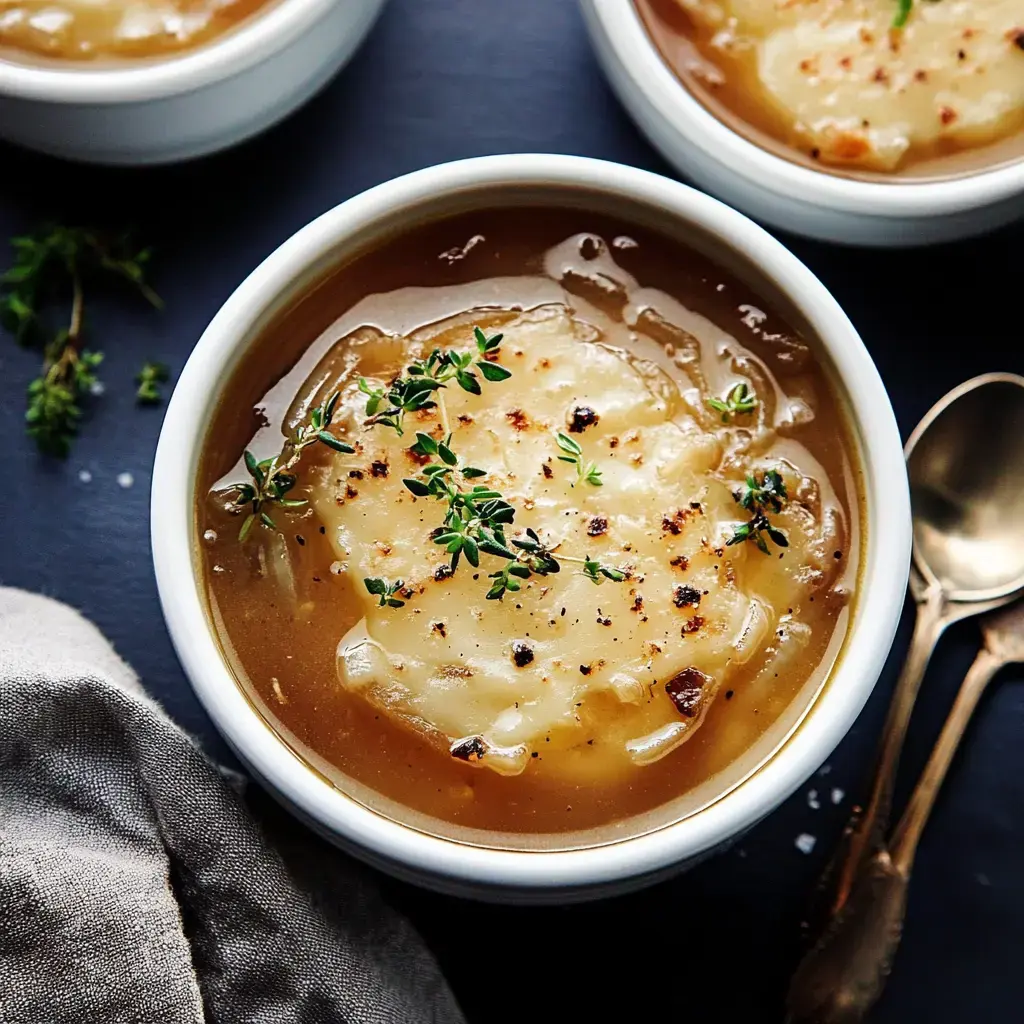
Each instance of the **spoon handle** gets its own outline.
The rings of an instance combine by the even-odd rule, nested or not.
[[[957,697],[926,767],[892,836],[889,847],[894,865],[901,873],[909,877],[918,844],[948,770],[979,700],[996,672],[1005,664],[1005,660],[983,646],[961,684]]]
[[[849,896],[795,976],[789,999],[789,1021],[793,1024],[859,1024],[881,994],[901,939],[911,871],[919,840],[942,783],[968,723],[985,688],[1005,660],[983,647],[965,678],[934,751],[895,832],[889,849],[875,848],[854,879]]]
[[[858,949],[849,947],[850,940],[875,949],[889,931],[889,922],[870,912],[875,907],[890,908],[901,921],[900,884],[893,871],[882,840],[891,806],[895,772],[917,694],[932,652],[946,625],[946,603],[939,587],[928,587],[919,597],[915,628],[908,656],[896,685],[880,746],[870,799],[864,812],[849,821],[824,877],[823,887],[832,884],[832,896],[821,937],[807,952],[794,974],[787,997],[789,1020],[797,1024],[836,1024],[860,1020],[859,1015],[843,1016],[865,998],[870,1006],[875,996],[847,983],[849,973],[859,977]]]
[[[832,870],[837,872],[831,905],[831,914],[838,912],[849,897],[854,881],[864,862],[882,843],[882,836],[887,828],[898,762],[917,695],[934,648],[948,623],[944,615],[946,602],[939,587],[931,587],[925,591],[918,606],[914,633],[907,658],[895,688],[880,745],[870,797],[865,810],[849,823],[834,857]]]

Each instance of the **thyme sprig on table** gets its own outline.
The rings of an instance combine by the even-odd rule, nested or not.
[[[755,394],[745,382],[740,382],[731,389],[724,399],[710,397],[706,399],[707,407],[721,414],[721,423],[729,423],[732,417],[752,412],[759,405],[759,400]]]
[[[293,471],[307,447],[320,443],[340,453],[351,454],[356,451],[353,447],[327,430],[332,422],[340,392],[335,392],[328,402],[311,410],[308,422],[299,425],[291,436],[286,439],[279,453],[272,457],[258,462],[250,450],[246,449],[243,458],[251,480],[236,486],[236,496],[232,504],[239,510],[248,506],[250,510],[244,519],[238,535],[241,542],[245,541],[256,522],[270,529],[276,529],[276,523],[269,513],[268,508],[299,508],[309,503],[306,499],[290,499],[286,497],[298,481]]]
[[[27,391],[26,430],[44,453],[67,456],[82,415],[82,399],[100,387],[96,370],[103,358],[102,353],[84,348],[85,283],[95,277],[113,277],[127,282],[157,309],[163,305],[159,297],[146,283],[146,271],[152,254],[149,249],[134,250],[126,236],[108,238],[90,229],[49,224],[32,233],[11,239],[16,261],[0,278],[0,321],[24,345],[40,340],[44,356],[40,375],[30,383]],[[65,289],[71,303],[67,325],[48,337],[43,322],[44,310],[54,295]]]
[[[559,432],[556,436],[556,442],[560,450],[566,453],[558,456],[558,460],[574,465],[577,472],[577,478],[575,483],[585,482],[594,486],[603,486],[602,473],[595,461],[587,462],[584,458],[581,446],[566,434]]]
[[[770,522],[768,512],[779,513],[789,499],[784,482],[777,470],[772,469],[760,474],[755,473],[747,476],[744,489],[734,496],[736,501],[751,514],[751,520],[737,527],[733,535],[727,542],[729,546],[749,540],[764,554],[770,554],[765,536],[779,547],[788,547],[789,543],[786,534]]]

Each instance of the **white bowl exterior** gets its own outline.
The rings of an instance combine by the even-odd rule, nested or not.
[[[1024,216],[1024,161],[967,177],[923,183],[859,181],[803,167],[773,154],[737,134],[703,106],[666,65],[643,24],[632,0],[580,0],[584,18],[599,60],[616,94],[641,130],[675,168],[703,188],[746,213],[777,228],[823,240],[855,245],[912,246],[946,241],[979,234]]]
[[[736,837],[776,807],[817,769],[850,727],[876,683],[894,635],[904,601],[911,547],[909,495],[901,442],[889,401],[873,363],[848,318],[813,274],[770,235],[730,208],[682,184],[633,168],[574,156],[516,155],[477,158],[428,168],[373,188],[324,214],[289,239],[248,277],[214,318],[189,358],[168,407],[155,460],[151,528],[158,588],[171,637],[197,695],[226,740],[259,778],[302,818],[338,844],[379,867],[432,888],[485,898],[536,902],[591,897],[631,888],[679,869]],[[328,264],[341,244],[371,229],[402,224],[408,213],[445,195],[525,184],[572,188],[643,203],[668,220],[698,225],[729,248],[741,253],[796,304],[822,341],[847,390],[862,444],[868,524],[861,586],[872,598],[856,603],[856,623],[832,678],[801,726],[760,770],[710,807],[657,831],[608,845],[568,851],[528,852],[481,848],[437,838],[387,819],[341,793],[305,766],[270,729],[248,701],[226,667],[208,621],[193,558],[195,473],[217,390],[279,296],[314,264]]]
[[[0,61],[0,136],[25,147],[67,159],[111,165],[140,165],[166,163],[202,156],[239,143],[283,119],[323,87],[351,57],[375,21],[386,0],[284,0],[280,5],[192,54],[160,62],[105,71],[28,68]]]

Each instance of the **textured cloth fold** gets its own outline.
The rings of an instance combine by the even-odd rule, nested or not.
[[[363,869],[313,836],[255,792],[246,799],[141,690],[135,677],[93,626],[63,604],[19,591],[0,588],[0,1024],[422,1024],[460,1024],[463,1019],[439,971],[410,925],[382,903]]]

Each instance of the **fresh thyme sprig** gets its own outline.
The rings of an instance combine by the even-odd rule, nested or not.
[[[627,578],[627,574],[617,568],[605,565],[593,559],[588,558],[583,561],[582,574],[596,584],[600,584],[606,579],[615,582],[622,582]]]
[[[402,579],[391,581],[382,577],[364,578],[364,585],[369,593],[379,597],[379,607],[402,608],[406,602],[394,596],[401,592],[405,585]]]
[[[418,455],[437,455],[441,461],[425,464],[416,477],[402,480],[407,489],[417,497],[432,497],[448,505],[442,525],[431,534],[435,544],[443,546],[449,555],[451,572],[455,572],[463,555],[473,568],[479,567],[481,554],[507,559],[506,564],[487,578],[493,581],[486,595],[488,600],[501,599],[505,593],[519,591],[522,580],[534,575],[544,576],[560,572],[560,563],[550,548],[543,544],[534,530],[527,528],[524,536],[509,539],[505,528],[513,524],[516,510],[498,490],[479,484],[463,487],[461,480],[471,480],[484,475],[484,471],[468,466],[459,467],[458,457],[451,449],[451,436],[442,442],[418,432],[416,443],[409,449]],[[558,556],[567,561],[579,561],[584,567],[582,574],[596,584],[605,580],[622,581],[627,577],[623,571],[590,558],[581,559]]]
[[[753,391],[749,389],[745,382],[740,382],[730,390],[724,400],[716,397],[710,397],[706,399],[707,406],[713,410],[720,413],[722,423],[728,423],[733,416],[745,414],[751,412],[757,407],[759,400]]]
[[[309,421],[298,426],[294,434],[285,440],[280,452],[271,458],[259,462],[248,448],[244,453],[244,463],[252,481],[236,485],[237,494],[232,504],[238,509],[250,507],[239,531],[239,541],[244,543],[256,521],[270,529],[276,529],[276,523],[266,509],[273,507],[286,508],[298,508],[308,504],[307,499],[290,499],[285,496],[295,486],[297,479],[292,471],[300,460],[305,449],[314,444],[321,443],[339,453],[352,454],[356,449],[328,431],[341,393],[336,391],[325,405],[316,407],[310,412]]]
[[[567,454],[557,456],[559,460],[576,466],[577,476],[576,483],[585,482],[594,486],[603,486],[602,474],[595,461],[588,462],[584,460],[581,446],[566,434],[559,432],[556,436],[556,442],[560,450]]]
[[[463,558],[476,569],[482,554],[505,559],[505,566],[488,576],[492,583],[485,596],[492,601],[521,588],[521,581],[535,575],[549,575],[561,571],[560,562],[531,528],[523,536],[509,539],[505,528],[513,524],[516,510],[497,489],[469,482],[486,475],[485,470],[461,463],[452,446],[452,434],[440,392],[451,379],[470,394],[481,394],[480,383],[469,368],[474,358],[473,354],[434,350],[425,361],[408,367],[408,376],[396,378],[386,393],[360,380],[360,390],[369,396],[366,409],[371,424],[389,427],[402,435],[404,413],[437,407],[445,433],[443,441],[419,431],[409,450],[414,456],[438,459],[422,466],[417,475],[402,482],[415,497],[439,499],[447,505],[442,525],[433,532],[432,540],[449,554],[451,573],[455,572]],[[488,336],[479,328],[473,329],[478,355],[484,358],[474,364],[486,380],[497,383],[511,376],[509,370],[489,360],[497,354],[503,335]],[[578,478],[599,487],[601,475],[594,462],[584,466],[581,447],[563,433],[558,435],[559,446],[574,457],[564,459],[577,465]],[[625,580],[625,572],[589,559],[566,559],[584,564],[583,575],[596,583]]]
[[[401,436],[404,432],[404,420],[406,413],[437,407],[435,397],[452,379],[464,390],[477,396],[482,393],[479,381],[471,367],[478,356],[475,366],[486,380],[497,383],[511,376],[510,371],[487,358],[497,356],[503,335],[497,334],[489,337],[477,326],[473,331],[478,353],[434,349],[426,359],[407,368],[407,376],[399,377],[386,389],[372,388],[365,378],[360,378],[358,385],[361,392],[367,395],[366,412],[371,424],[391,427]]]
[[[84,283],[93,276],[113,276],[129,282],[157,309],[163,304],[144,278],[152,253],[149,249],[133,250],[126,236],[109,239],[90,229],[48,225],[29,235],[14,237],[11,242],[15,252],[15,264],[0,277],[0,320],[23,344],[45,335],[42,323],[43,305],[61,285],[69,289],[71,306],[68,324],[43,343],[44,360],[40,376],[31,382],[27,391],[26,430],[44,453],[67,456],[82,414],[81,399],[99,386],[96,370],[103,358],[102,353],[83,349],[84,320]]]
[[[788,499],[784,482],[779,472],[773,469],[760,474],[760,479],[756,473],[748,476],[743,490],[734,496],[736,501],[753,515],[749,521],[737,527],[727,544],[733,545],[750,539],[763,554],[770,554],[765,535],[779,547],[788,547],[789,543],[786,534],[771,523],[767,512],[779,513]]]
[[[159,403],[162,397],[160,385],[166,383],[170,378],[170,371],[168,365],[158,362],[147,361],[142,366],[135,378],[137,384],[136,399],[139,404],[146,405],[154,405]]]

